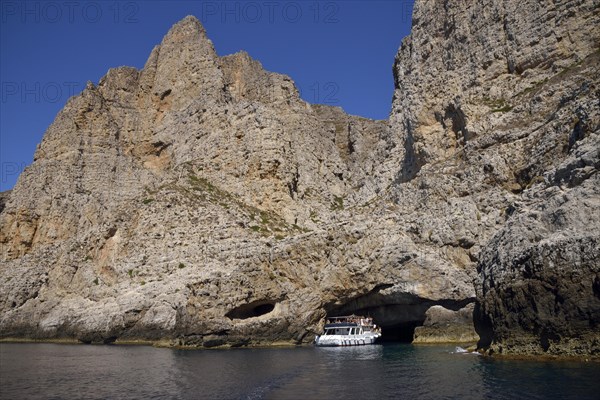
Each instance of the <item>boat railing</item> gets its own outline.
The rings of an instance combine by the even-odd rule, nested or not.
[[[374,326],[373,318],[369,317],[363,317],[352,315],[348,316],[328,317],[327,319],[327,323],[354,323],[358,325],[367,327]]]

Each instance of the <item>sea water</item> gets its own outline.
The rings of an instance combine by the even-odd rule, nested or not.
[[[314,399],[587,399],[600,399],[600,362],[551,362],[491,359],[463,351],[452,346],[417,346],[406,344],[389,344],[357,347],[327,348],[308,347],[216,350],[181,350],[143,346],[35,344],[17,344],[1,343],[0,348],[0,398],[5,399]]]

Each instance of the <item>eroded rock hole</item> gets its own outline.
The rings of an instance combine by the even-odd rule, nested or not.
[[[415,320],[399,322],[391,322],[381,317],[381,313],[375,310],[369,310],[373,312],[369,312],[366,310],[356,310],[356,312],[350,313],[332,313],[327,316],[353,315],[372,317],[374,322],[381,330],[382,335],[379,341],[382,342],[393,342],[412,343],[414,336],[415,328],[423,325],[424,319]]]
[[[449,310],[457,311],[473,300],[455,301],[451,300],[443,301],[434,301],[426,299],[407,293],[397,293],[387,294],[381,293],[394,285],[380,285],[367,294],[351,300],[340,306],[334,306],[326,310],[328,316],[358,315],[372,317],[375,324],[381,328],[382,332],[381,342],[413,342],[416,328],[422,326],[426,319],[426,311],[435,305],[440,305]]]
[[[166,90],[160,95],[160,100],[164,100],[165,98],[171,94],[172,90],[170,89]]]
[[[116,342],[117,338],[117,336],[112,336],[105,338],[102,340],[103,344],[111,344]]]
[[[466,127],[467,123],[466,116],[460,107],[461,106],[456,107],[451,104],[445,109],[444,119],[451,121],[451,128],[455,135],[457,140],[461,140],[464,143],[473,138],[473,136]],[[445,128],[446,123],[443,124]]]
[[[381,328],[381,342],[402,342],[409,343],[413,341],[415,327],[422,326],[425,319],[425,312],[429,306],[417,304],[413,305],[399,305],[395,304],[372,306],[374,307],[361,307],[355,308],[351,306],[352,302],[328,313],[328,316],[352,315],[356,315],[372,317],[375,324]]]
[[[416,327],[423,325],[423,321],[413,321],[411,322],[402,323],[394,325],[382,326],[382,333],[381,342],[396,342],[411,343],[413,340]]]
[[[257,317],[271,313],[274,309],[276,303],[271,301],[263,300],[256,301],[239,306],[233,309],[226,314],[227,317],[231,319],[245,319]]]

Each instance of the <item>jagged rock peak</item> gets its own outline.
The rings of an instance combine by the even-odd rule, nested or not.
[[[163,39],[163,43],[170,41],[180,41],[185,38],[187,40],[196,40],[200,37],[201,38],[206,38],[206,31],[202,24],[194,15],[189,15],[184,18],[172,26],[168,32]]]
[[[164,37],[160,44],[153,49],[144,67],[141,79],[141,84],[145,91],[151,92],[155,95],[161,97],[172,92],[172,108],[176,109],[186,106],[193,99],[203,98],[207,101],[221,98],[223,85],[221,73],[218,62],[219,58],[211,41],[207,38],[205,30],[199,21],[194,16],[188,16],[173,26]]]

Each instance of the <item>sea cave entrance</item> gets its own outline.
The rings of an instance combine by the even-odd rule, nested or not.
[[[383,295],[379,287],[369,293],[351,300],[341,305],[336,304],[326,308],[328,317],[348,315],[356,315],[372,317],[376,325],[381,327],[382,333],[381,342],[395,342],[412,343],[414,338],[415,329],[425,323],[427,309],[435,305],[440,305],[447,309],[457,311],[473,300],[458,301],[452,300],[434,300],[426,299],[407,293],[395,293],[388,295]]]
[[[355,314],[356,315],[372,317],[375,324],[381,328],[382,333],[381,342],[394,342],[411,343],[413,340],[415,328],[422,325],[425,320],[425,313],[431,304],[422,303],[418,304],[390,304],[378,305],[370,307],[356,307],[356,299],[342,306],[331,309],[326,315],[330,317]]]
[[[422,325],[424,323],[421,321],[416,321],[414,322],[408,322],[390,326],[381,325],[382,329],[382,333],[381,342],[391,342],[412,343],[414,336],[415,328]]]

